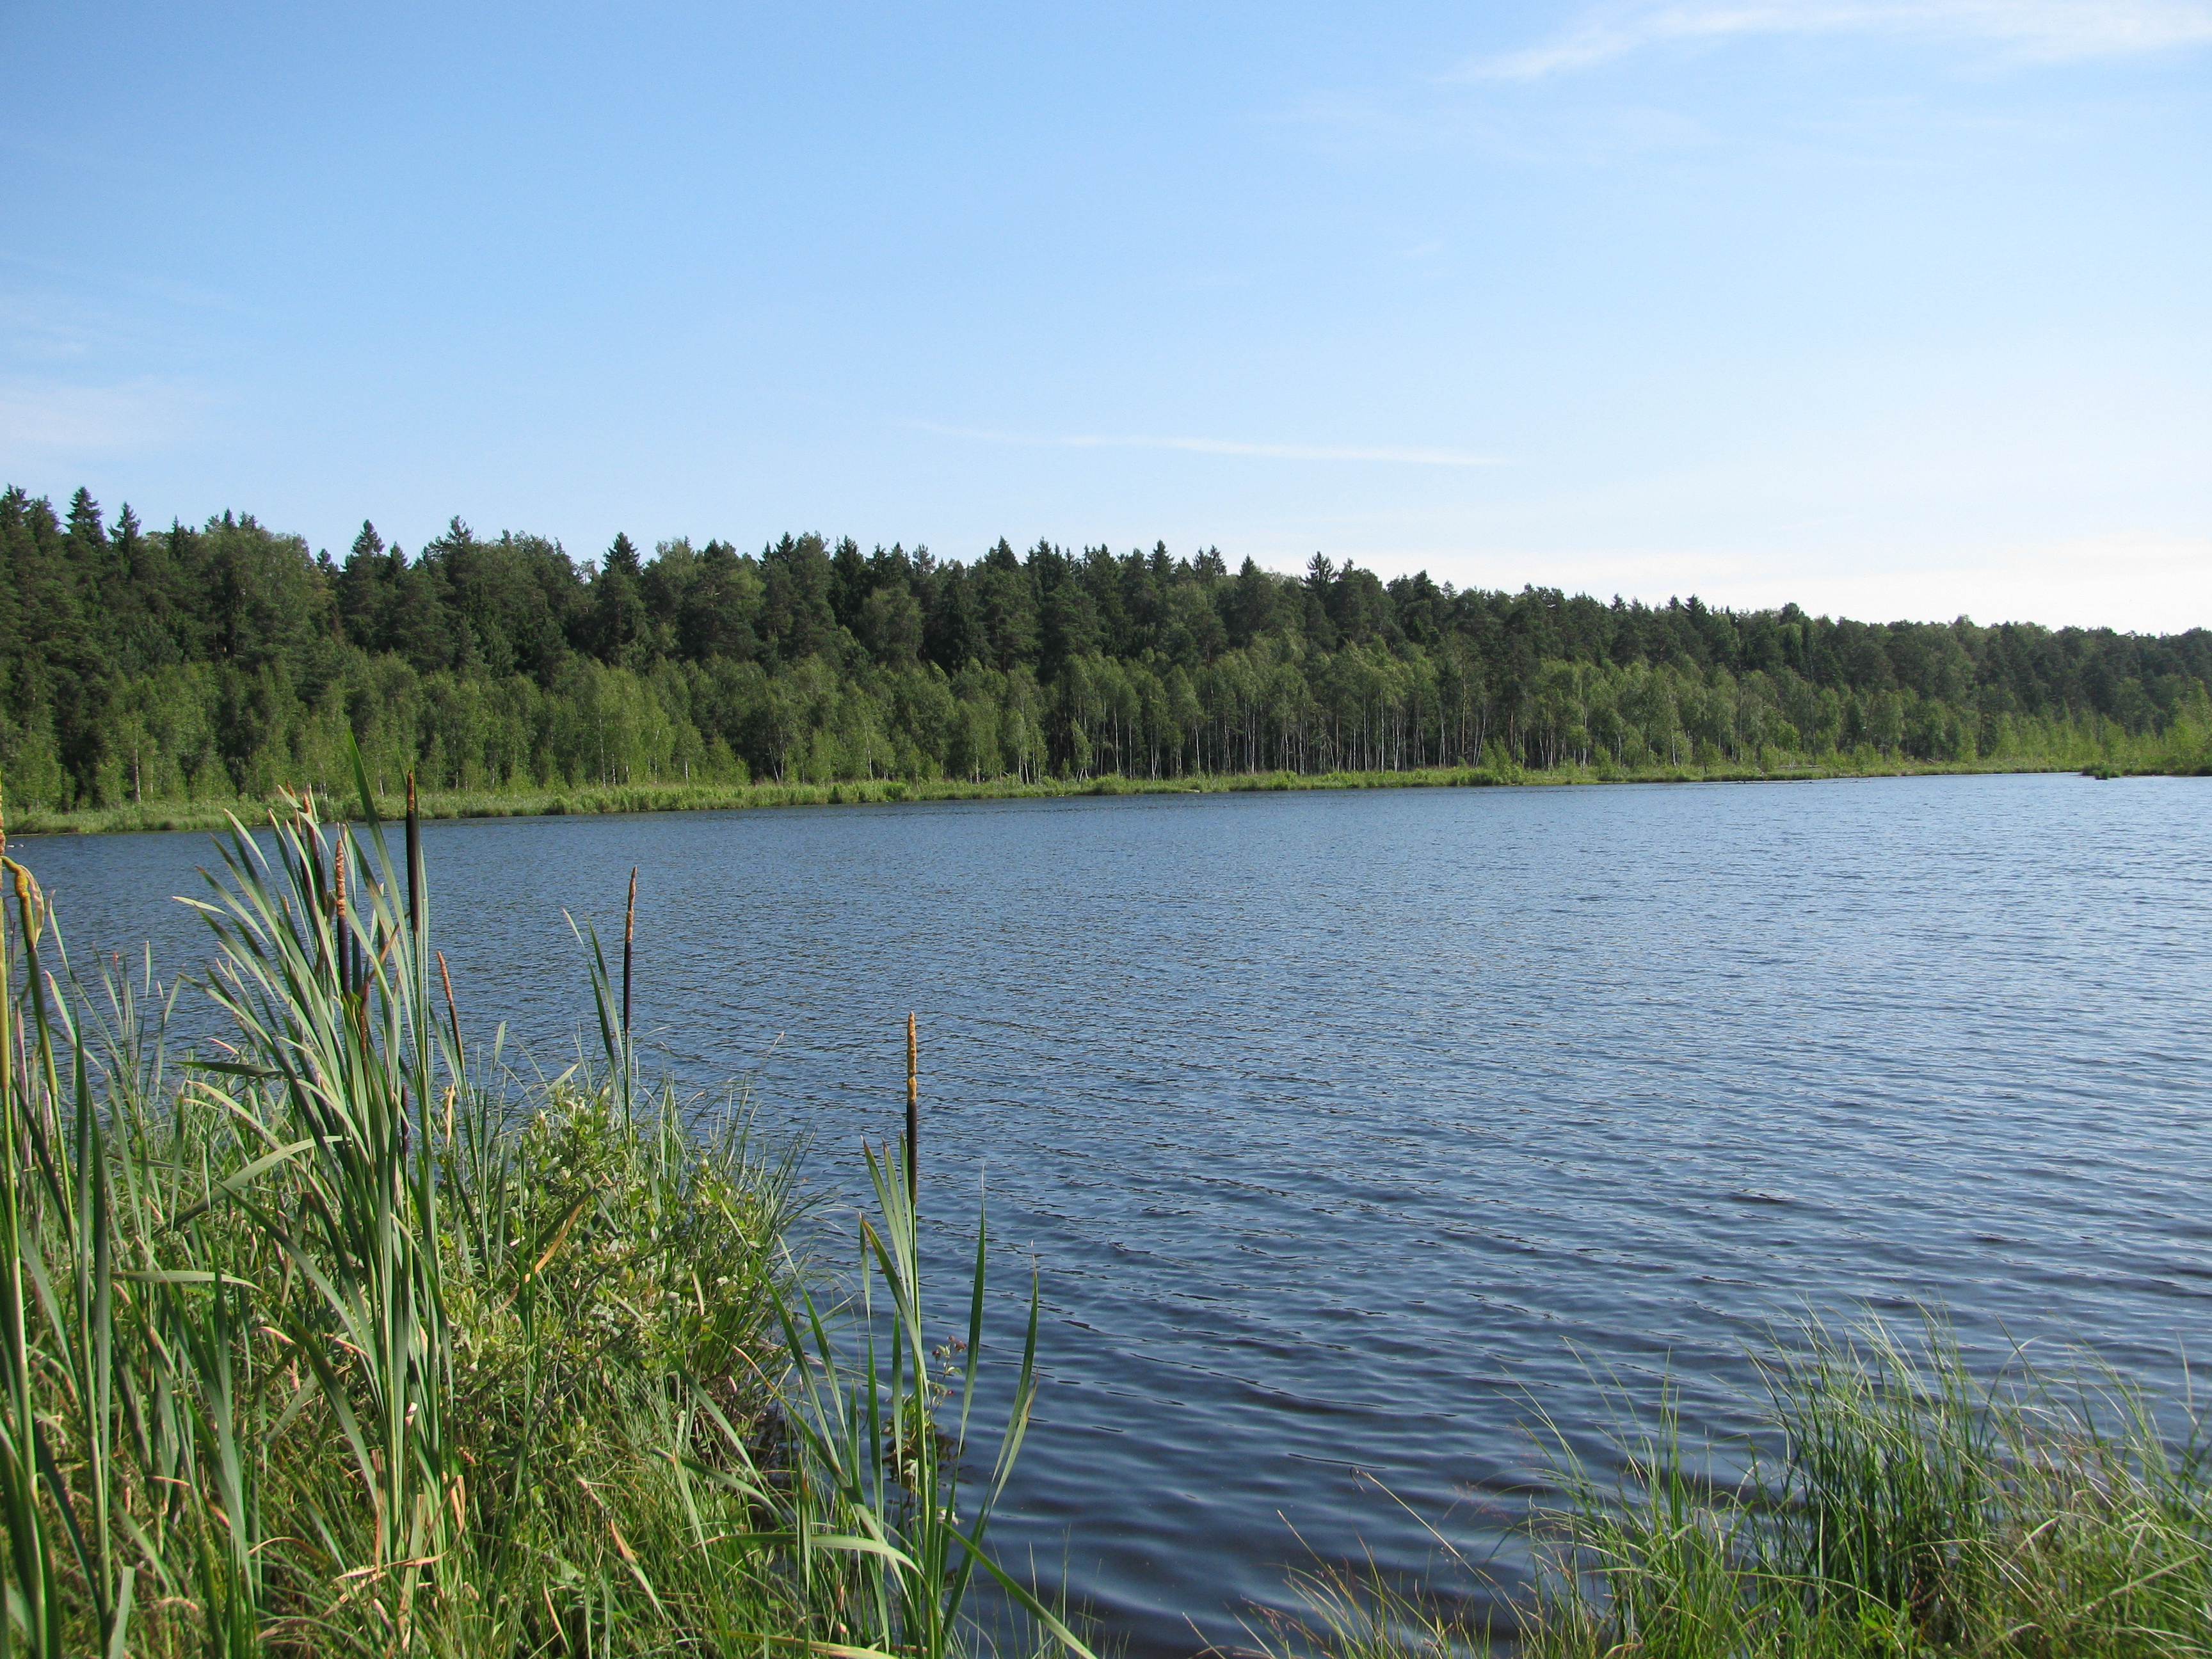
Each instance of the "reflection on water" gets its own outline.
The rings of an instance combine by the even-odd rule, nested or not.
[[[1004,1287],[1043,1274],[1047,1390],[999,1541],[1068,1581],[1142,1655],[1237,1637],[1239,1607],[1281,1600],[1281,1568],[1316,1552],[1419,1572],[1436,1544],[1363,1470],[1482,1558],[1525,1510],[1534,1460],[1523,1425],[1533,1407],[1594,1430],[1604,1415],[1592,1376],[1675,1376],[1694,1431],[1741,1429],[1745,1346],[1793,1313],[1942,1303],[1979,1352],[2054,1334],[2087,1338],[2131,1374],[2170,1377],[2179,1348],[2212,1339],[2212,1107],[2203,1079],[2212,1018],[2212,784],[1968,777],[1788,785],[1166,797],[437,824],[425,830],[444,945],[471,1026],[502,1020],[550,1068],[573,1054],[587,998],[563,909],[617,925],[629,866],[641,867],[638,1018],[688,1079],[757,1073],[766,1116],[813,1131],[817,1178],[849,1185],[859,1137],[895,1133],[902,1103],[902,1018],[917,1009],[924,1030],[926,1209],[964,1224],[987,1178]],[[78,957],[152,936],[164,963],[198,955],[197,925],[159,896],[191,890],[204,836],[18,841],[58,898]],[[948,1235],[939,1282],[951,1304],[963,1270]]]

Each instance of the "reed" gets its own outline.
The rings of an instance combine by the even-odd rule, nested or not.
[[[1560,785],[1636,782],[1792,781],[1880,776],[2079,771],[2083,760],[2071,754],[1983,758],[1973,762],[1919,762],[1893,757],[1826,756],[1808,763],[1784,765],[1565,766],[1547,769],[1486,765],[1399,771],[1281,772],[1188,775],[1167,778],[1106,776],[1022,779],[862,779],[809,783],[579,785],[423,792],[418,811],[428,819],[612,814],[974,799],[1050,799],[1086,795],[1174,794],[1382,788]],[[21,827],[40,834],[223,829],[234,812],[252,817],[268,804],[228,798],[60,811],[42,809],[25,816]],[[2098,775],[2176,770],[2201,772],[2212,765],[2212,751],[2168,760],[2163,750],[2132,750],[2097,763]],[[398,797],[379,802],[387,812],[403,810]]]
[[[1716,1460],[1686,1452],[1671,1401],[1661,1399],[1646,1430],[1617,1436],[1613,1479],[1595,1478],[1551,1431],[1553,1482],[1564,1497],[1534,1525],[1538,1574],[1500,1641],[1540,1659],[1645,1655],[1676,1659],[1955,1655],[2054,1659],[2058,1656],[2197,1656],[2212,1653],[2212,1472],[2200,1425],[2162,1432],[2142,1395],[2080,1360],[2013,1368],[1978,1382],[1940,1322],[1911,1337],[1871,1320],[1839,1336],[1815,1323],[1761,1362],[1766,1425],[1741,1480],[1715,1480]],[[1293,1581],[1305,1613],[1268,1627],[1261,1644],[1279,1658],[1324,1652],[1383,1659],[1490,1650],[1493,1633],[1365,1576],[1319,1569]]]
[[[44,894],[12,860],[0,960],[0,1218],[11,1246],[0,1280],[0,1496],[9,1540],[0,1655],[823,1653],[946,1659],[976,1644],[969,1583],[997,1581],[1045,1646],[1081,1645],[982,1553],[990,1507],[1027,1425],[1036,1323],[980,1500],[963,1490],[984,1282],[981,1226],[958,1423],[927,1357],[912,1197],[878,1164],[862,1277],[838,1281],[785,1244],[803,1205],[791,1153],[760,1143],[739,1095],[703,1106],[638,1084],[623,996],[586,938],[600,1050],[549,1082],[524,1085],[490,1053],[466,1054],[412,834],[402,877],[365,788],[357,829],[328,823],[304,795],[255,838],[234,823],[203,911],[216,944],[208,986],[234,1029],[217,1051],[171,1057],[162,1031],[174,994],[106,969],[86,983],[72,973]]]

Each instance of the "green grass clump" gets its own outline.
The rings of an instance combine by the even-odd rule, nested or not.
[[[229,1043],[176,1062],[161,1041],[169,1000],[111,975],[89,988],[72,978],[42,893],[14,861],[0,951],[0,1495],[9,1540],[0,1656],[819,1654],[944,1658],[976,1645],[964,1601],[976,1577],[999,1581],[1043,1645],[1082,1646],[983,1553],[983,1533],[1030,1410],[1034,1331],[988,1476],[964,1485],[983,1290],[981,1228],[965,1367],[952,1379],[928,1374],[914,1213],[896,1161],[874,1165],[878,1215],[861,1224],[861,1274],[842,1291],[784,1243],[801,1206],[791,1159],[749,1136],[739,1103],[688,1115],[668,1089],[641,1090],[625,1024],[594,943],[588,951],[603,1054],[536,1085],[472,1062],[439,983],[419,868],[395,869],[366,798],[367,834],[320,823],[305,802],[257,842],[234,828],[206,913],[218,946],[210,988],[235,1027]]]
[[[1493,1643],[1540,1659],[1725,1659],[1969,1656],[2001,1659],[2212,1655],[2212,1468],[2201,1436],[2177,1443],[2160,1431],[2142,1397],[2109,1378],[2089,1386],[2021,1366],[1979,1386],[1940,1326],[1911,1343],[1876,1322],[1841,1338],[1813,1326],[1794,1346],[1764,1361],[1768,1455],[1754,1457],[1741,1483],[1716,1484],[1683,1452],[1670,1405],[1662,1404],[1656,1431],[1619,1437],[1620,1480],[1601,1484],[1556,1440],[1562,1502],[1534,1524],[1538,1571],[1508,1631],[1474,1626],[1429,1600],[1337,1570],[1317,1570],[1294,1580],[1306,1616],[1277,1623],[1264,1644],[1278,1659],[1318,1653],[1377,1659],[1491,1651]]]
[[[714,785],[674,782],[424,792],[419,803],[424,817],[461,818],[741,810],[753,808],[952,800],[1049,799],[1087,795],[1168,794],[1633,782],[1753,782],[1862,777],[2077,770],[2081,763],[2069,755],[1991,757],[1972,762],[1918,761],[1865,751],[1796,763],[1726,763],[1625,767],[1605,763],[1539,769],[1507,764],[1352,771],[1193,774],[1170,777],[1123,776],[872,779]],[[204,799],[69,810],[36,809],[19,815],[19,828],[27,833],[94,833],[222,829],[234,812],[254,816],[270,804],[241,799]],[[2160,750],[2148,760],[2100,762],[2098,775],[2171,769]],[[379,802],[387,813],[396,813],[399,802],[395,797]]]

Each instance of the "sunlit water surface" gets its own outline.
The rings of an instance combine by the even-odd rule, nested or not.
[[[1510,1583],[1541,1464],[1527,1424],[1541,1409],[1601,1462],[1608,1376],[1647,1395],[1671,1373],[1695,1434],[1735,1435],[1748,1423],[1747,1352],[1778,1319],[1941,1304],[1983,1358],[2031,1339],[2086,1339],[2124,1373],[2172,1391],[2181,1350],[2212,1347],[2212,783],[1996,777],[1741,786],[1190,796],[437,824],[425,829],[439,926],[471,1026],[500,1021],[550,1070],[574,1055],[586,989],[563,909],[617,930],[628,870],[640,866],[639,1023],[692,1083],[750,1073],[765,1122],[811,1133],[814,1179],[850,1192],[860,1137],[894,1133],[902,1106],[903,1016],[917,1010],[924,1039],[926,1208],[944,1225],[936,1283],[948,1313],[960,1303],[961,1242],[983,1176],[999,1241],[995,1357],[1010,1369],[1030,1260],[1042,1275],[1044,1395],[998,1535],[1003,1552],[1055,1574],[1138,1656],[1186,1652],[1285,1602],[1285,1566],[1369,1556],[1386,1571],[1429,1572],[1439,1552],[1418,1516]],[[151,938],[164,972],[201,955],[199,927],[165,896],[194,890],[205,836],[16,841],[59,900],[77,957]]]

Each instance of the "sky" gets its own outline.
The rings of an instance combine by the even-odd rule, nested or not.
[[[64,503],[78,485],[158,525],[242,510],[342,556],[365,518],[411,550],[458,515],[481,533],[532,530],[590,558],[615,536],[762,543],[806,530],[972,560],[996,541],[1219,550],[1295,571],[1313,555],[1449,581],[1893,618],[2021,620],[2168,631],[2212,623],[2212,0],[1620,0],[1589,4],[666,5],[0,3],[0,479]]]

